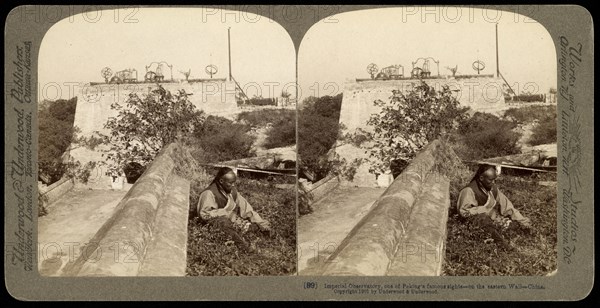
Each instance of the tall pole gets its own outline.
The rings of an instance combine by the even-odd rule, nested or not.
[[[496,77],[499,77],[500,73],[499,66],[499,58],[498,41],[498,24],[497,22],[495,27],[496,35],[496,69],[497,67]]]
[[[229,81],[233,80],[232,79],[231,64],[231,52],[230,35],[230,26],[228,29],[228,46],[229,64]]]

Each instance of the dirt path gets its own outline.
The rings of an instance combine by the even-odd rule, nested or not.
[[[384,192],[386,188],[354,187],[339,187],[334,190],[326,197],[313,205],[314,213],[302,216],[298,221],[298,256],[299,260],[298,269],[300,275],[312,275],[319,267],[333,252],[351,230],[370,210],[376,199]]]
[[[48,276],[58,276],[66,263],[79,257],[81,248],[89,241],[103,224],[112,214],[116,206],[126,193],[125,190],[74,190],[67,193],[59,200],[48,207],[48,215],[38,218],[38,267],[41,275]]]

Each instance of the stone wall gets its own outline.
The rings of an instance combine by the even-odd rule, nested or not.
[[[393,90],[409,91],[421,82],[417,79],[405,79],[401,80],[370,80],[355,82],[346,82],[340,114],[340,121],[351,134],[358,128],[368,131],[372,128],[366,125],[371,115],[378,113],[382,110],[373,104],[375,100],[389,101]],[[435,78],[423,80],[437,90],[441,90],[443,86],[448,86],[455,94],[461,105],[470,107],[473,112],[477,111],[498,114],[509,107],[505,102],[502,90],[503,84],[502,80],[489,75],[465,76],[458,78]],[[374,174],[369,173],[369,167],[366,162],[358,167],[353,181],[344,185],[367,187],[375,187],[379,185]],[[337,147],[335,151],[339,156],[349,162],[355,159],[365,159],[369,157],[363,149],[358,148],[351,144],[345,144]]]
[[[383,276],[387,275],[398,276],[431,276],[440,275],[443,259],[447,217],[450,204],[448,179],[436,172],[434,167],[436,163],[435,152],[442,150],[440,141],[434,141],[422,150],[379,198],[374,207],[354,228],[331,256],[320,274],[328,276]]]
[[[330,175],[312,184],[307,192],[310,196],[311,204],[315,203],[323,198],[333,190],[339,186],[340,182],[338,176],[332,176]]]
[[[371,80],[356,82],[347,82],[344,89],[342,105],[340,115],[340,123],[344,124],[351,133],[357,128],[361,128],[366,129],[366,123],[372,113],[377,113],[381,110],[372,103],[377,100],[388,101],[392,95],[392,90],[400,90],[404,92],[409,91],[421,82],[417,79],[405,79],[403,80]],[[455,96],[463,106],[468,106],[475,111],[495,112],[505,108],[505,102],[502,89],[504,82],[500,79],[494,77],[487,76],[483,77],[461,78],[445,78],[427,79],[423,80],[429,85],[432,86],[437,90],[441,90],[444,85],[448,86],[451,90],[455,91]]]
[[[190,182],[174,174],[175,163],[173,159],[174,152],[182,150],[175,144],[170,144],[161,151],[145,172],[136,182],[117,206],[113,215],[97,232],[87,245],[83,247],[79,258],[73,263],[68,265],[64,270],[65,276],[184,276],[186,267],[187,233]]]
[[[112,104],[118,102],[123,104],[131,93],[135,93],[141,96],[148,93],[157,87],[155,83],[137,83],[133,84],[97,84],[81,88],[78,94],[74,125],[81,129],[81,136],[92,136],[96,130],[108,135],[108,130],[104,129],[104,125],[109,118],[117,116],[118,112],[110,108]],[[222,79],[208,80],[184,82],[160,83],[164,88],[172,93],[182,90],[189,94],[190,101],[200,110],[204,110],[207,114],[223,116],[230,118],[239,112],[235,98],[235,83]],[[88,162],[104,162],[106,159],[100,150],[110,148],[106,145],[100,145],[94,151],[84,147],[75,146],[68,151],[72,158],[84,165]],[[97,189],[110,189],[112,184],[112,178],[106,174],[107,168],[101,165],[96,166],[86,186]]]
[[[110,116],[116,116],[118,112],[111,109],[111,104],[118,102],[122,104],[132,92],[140,95],[147,94],[152,89],[156,88],[156,84],[150,83],[136,83],[134,84],[99,84],[80,88],[78,95],[74,125],[80,128],[82,136],[89,136],[95,131],[105,132],[103,126]],[[219,79],[213,81],[160,83],[165,89],[175,93],[179,90],[185,90],[186,93],[192,94],[189,98],[192,103],[199,109],[204,111],[209,114],[218,115],[225,115],[233,113],[237,110],[237,104],[235,98],[235,83]]]
[[[58,181],[48,186],[42,185],[44,186],[38,186],[39,192],[43,195],[44,199],[44,205],[49,205],[56,201],[61,197],[68,192],[73,189],[75,183],[74,179],[65,177]]]

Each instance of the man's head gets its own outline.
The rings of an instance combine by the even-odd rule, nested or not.
[[[216,182],[226,193],[231,193],[231,191],[235,188],[235,184],[237,180],[237,176],[231,168],[223,167],[222,167],[217,174],[212,182]]]
[[[497,174],[495,166],[491,165],[480,165],[479,169],[478,169],[474,178],[476,180],[487,190],[491,190],[494,184],[497,177]]]
[[[237,180],[237,177],[233,171],[232,171],[225,174],[219,179],[219,183],[220,183],[223,190],[227,193],[231,193],[231,191],[235,188],[235,184]]]

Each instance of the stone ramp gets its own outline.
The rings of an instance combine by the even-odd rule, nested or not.
[[[70,261],[76,260],[80,255],[80,249],[93,237],[96,232],[113,214],[117,205],[127,192],[123,190],[98,190],[76,189],[65,194],[58,200],[48,206],[48,214],[38,218],[38,268],[41,276],[60,276],[65,265]]]
[[[452,150],[436,139],[425,147],[382,194],[377,197],[372,208],[352,229],[347,231],[344,239],[327,258],[304,275],[343,276],[440,276],[443,259],[446,236],[446,226],[449,204],[449,179],[440,173],[441,168],[451,166],[454,158]],[[329,229],[337,228],[336,221],[324,222],[324,230],[310,230],[310,232],[325,232]],[[303,230],[299,230],[301,237]]]
[[[336,250],[347,235],[355,226],[371,209],[374,203],[385,190],[385,188],[361,187],[346,187],[342,186],[336,188],[324,198],[313,204],[313,213],[302,216],[298,221],[298,266],[300,275],[312,275],[319,270],[323,262]]]
[[[189,214],[189,205],[188,201],[190,188],[189,181],[176,175],[172,175],[166,187],[166,191],[160,206],[157,211],[155,219],[152,237],[146,251],[138,276],[182,276],[186,269],[187,245],[187,224],[173,222],[186,222]]]
[[[120,201],[111,217],[99,228],[93,237],[83,249],[83,253],[63,271],[63,276],[135,276],[142,275],[161,276],[168,275],[185,276],[185,254],[186,250],[189,197],[189,182],[175,174],[175,161],[185,154],[178,144],[172,143],[163,148],[141,176]],[[170,250],[170,254],[163,252],[164,248]],[[140,273],[143,264],[145,269]],[[146,259],[146,255],[153,259]]]

